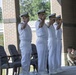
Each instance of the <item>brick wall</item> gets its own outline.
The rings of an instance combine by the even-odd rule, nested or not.
[[[62,14],[61,7],[61,0],[50,0],[51,2],[51,13],[56,13],[56,15],[62,15],[61,12]]]
[[[4,45],[5,49],[7,52],[8,55],[8,46],[9,44],[13,44],[16,45],[17,49],[18,47],[18,42],[17,29],[18,19],[19,15],[18,17],[19,13],[19,5],[18,7],[19,3],[19,0],[8,0],[10,1],[6,0],[2,0],[2,4],[3,6],[2,11],[3,15],[4,29]],[[16,3],[17,3],[17,4],[16,5]]]

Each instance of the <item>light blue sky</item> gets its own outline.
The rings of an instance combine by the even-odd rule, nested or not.
[[[2,7],[2,0],[0,0],[0,7]]]

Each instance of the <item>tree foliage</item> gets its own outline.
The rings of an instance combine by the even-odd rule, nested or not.
[[[29,12],[30,18],[32,20],[36,20],[37,18],[37,12],[42,9],[45,9],[48,16],[50,13],[50,4],[49,0],[20,0],[20,13],[27,12]]]
[[[0,22],[2,22],[2,10],[0,6]]]

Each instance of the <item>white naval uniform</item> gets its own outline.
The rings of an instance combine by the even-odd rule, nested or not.
[[[62,46],[62,29],[61,28],[57,30],[57,26],[58,26],[57,22],[54,23],[55,30],[57,41],[57,61],[58,65],[57,66],[59,70],[61,67],[61,58]]]
[[[57,42],[55,32],[54,26],[52,24],[48,29],[48,45],[49,55],[48,59],[49,63],[48,62],[49,66],[49,74],[50,74],[56,71],[56,63],[57,65],[56,60],[57,62],[56,58],[56,54],[57,46]]]
[[[21,25],[22,27],[21,23],[22,24],[21,22],[18,26],[19,37],[20,41],[20,48],[22,57],[21,61],[22,69],[22,75],[29,75],[30,61],[30,56],[32,51],[31,46],[32,34],[30,26],[27,24],[27,26],[23,29],[21,31]]]
[[[37,20],[35,24],[36,28],[36,33],[37,37],[36,44],[38,55],[38,73],[40,74],[44,74],[46,72],[47,60],[47,53],[48,49],[47,44],[48,37],[48,33],[46,24],[43,25],[43,27],[39,28],[39,25],[41,20],[39,20],[41,19]]]

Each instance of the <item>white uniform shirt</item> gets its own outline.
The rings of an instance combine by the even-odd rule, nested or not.
[[[61,28],[57,30],[57,27],[58,25],[56,21],[53,25],[54,25],[56,36],[57,39],[61,40],[62,38],[62,29]]]
[[[30,26],[29,27],[28,23],[24,29],[21,29],[21,25],[22,27],[21,23],[22,24],[21,22],[18,26],[19,38],[21,41],[26,41],[31,42],[32,38],[32,34]]]
[[[41,20],[39,18],[38,22],[37,20],[35,24],[36,28],[36,33],[38,38],[41,38],[49,40],[48,39],[48,33],[46,24],[43,25],[43,27],[39,28],[39,25]]]
[[[55,30],[54,26],[52,24],[48,29],[48,39],[55,40],[56,39]]]

